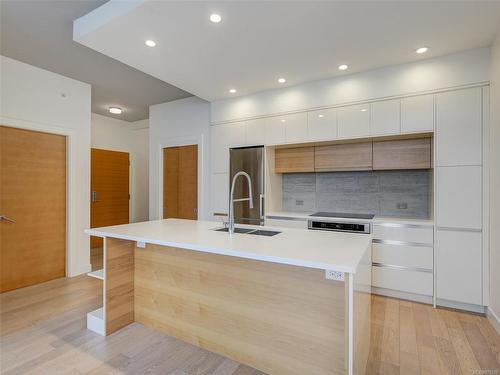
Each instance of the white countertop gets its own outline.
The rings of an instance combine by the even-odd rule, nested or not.
[[[423,219],[404,218],[388,217],[380,216],[376,216],[372,219],[360,219],[338,218],[344,221],[366,222],[379,223],[391,223],[404,224],[417,225],[430,226],[434,225],[433,220]],[[266,218],[271,218],[280,219],[278,218],[301,220],[305,221],[313,218],[318,219],[336,219],[331,217],[311,217],[310,215],[315,212],[294,212],[278,211],[276,212],[270,212],[266,214]]]
[[[270,262],[351,273],[355,273],[359,263],[365,253],[371,246],[372,239],[371,235],[283,228],[257,227],[242,225],[237,227],[249,227],[261,229],[275,229],[283,233],[270,237],[236,233],[231,236],[225,232],[217,232],[211,229],[221,228],[220,222],[171,219],[160,220],[99,228],[87,229],[85,233],[100,237],[109,237],[174,247],[210,253],[225,255]]]

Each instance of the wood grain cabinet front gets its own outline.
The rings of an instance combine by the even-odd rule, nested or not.
[[[418,169],[431,169],[432,161],[431,138],[420,138],[416,139],[393,140],[381,141],[373,141],[373,169],[378,170]]]
[[[339,144],[323,146],[316,146],[314,154],[314,163],[315,171],[321,172],[330,171],[343,171],[366,170],[372,170],[372,141],[366,142]]]
[[[291,173],[310,172],[314,172],[314,147],[295,147],[293,148],[284,148],[275,150],[275,173]]]

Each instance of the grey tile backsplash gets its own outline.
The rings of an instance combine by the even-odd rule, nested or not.
[[[374,171],[283,174],[283,210],[295,212],[323,211],[357,213],[371,213],[382,216],[408,217],[426,219],[430,217],[432,200],[432,170],[403,170],[401,171]]]

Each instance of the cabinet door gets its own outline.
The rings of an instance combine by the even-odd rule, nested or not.
[[[437,206],[437,225],[440,227],[470,229],[481,229],[482,225],[482,168],[475,166],[469,167],[440,167],[436,168],[437,188],[436,200]]]
[[[339,171],[362,170],[372,170],[372,142],[359,142],[361,143],[342,144],[323,146],[315,146],[315,171]]]
[[[257,119],[253,120],[249,120],[245,122],[246,145],[251,146],[258,146],[266,144],[265,139],[265,131],[266,119]]]
[[[337,110],[337,116],[338,134],[339,138],[353,138],[366,136],[370,136],[370,125],[369,121],[370,115],[370,107],[369,103],[364,105],[358,105],[342,107]]]
[[[396,135],[400,134],[400,99],[396,100],[389,100],[372,103],[371,108],[370,131],[372,136],[383,135]]]
[[[275,173],[289,173],[310,172],[314,172],[314,147],[296,147],[294,148],[284,148],[275,150]]]
[[[431,169],[431,138],[423,138],[421,139],[393,140],[385,141],[373,141],[373,170],[379,170],[415,169]]]
[[[482,304],[482,234],[473,232],[447,231],[438,230],[436,239],[437,261],[437,298],[472,304]]]
[[[236,122],[231,124],[216,125],[211,127],[211,140],[212,170],[213,173],[227,173],[229,169],[229,148],[232,147],[245,146],[245,122]]]
[[[307,116],[308,130],[308,139],[313,141],[326,140],[333,140],[337,138],[337,111],[334,107],[333,109],[320,110],[308,112]]]
[[[273,145],[282,144],[286,142],[286,134],[285,130],[286,122],[286,116],[278,116],[274,117],[268,118],[267,117],[265,127],[265,137],[266,145]]]
[[[213,173],[211,180],[211,195],[212,211],[212,215],[219,215],[223,214],[228,215],[229,187],[229,177],[228,173]]]
[[[429,132],[434,130],[434,95],[422,95],[413,97],[405,98],[401,100],[401,133],[410,133]]]
[[[307,125],[307,113],[298,113],[284,116],[280,116],[281,120],[285,119],[285,137],[287,143],[298,143],[307,141],[308,136]]]
[[[437,95],[437,109],[436,162],[438,166],[479,165],[482,163],[481,95],[481,88],[468,89],[444,93]]]

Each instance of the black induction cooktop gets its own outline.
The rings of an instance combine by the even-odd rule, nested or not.
[[[372,214],[367,214],[349,213],[327,212],[317,212],[310,215],[312,217],[328,217],[341,218],[358,219],[371,220],[376,215]]]

